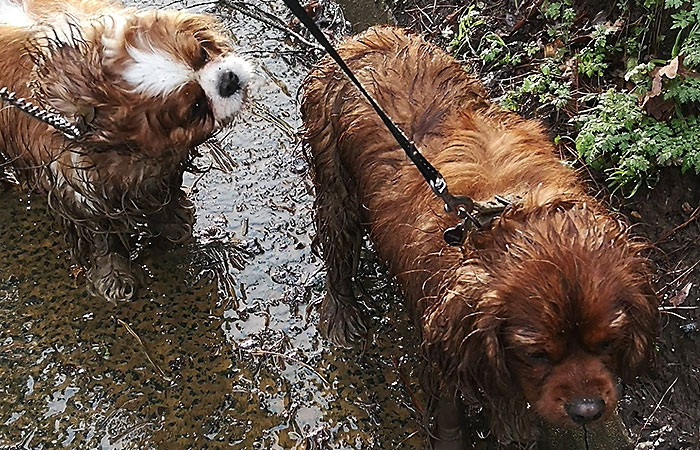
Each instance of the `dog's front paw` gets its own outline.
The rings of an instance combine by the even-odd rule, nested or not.
[[[195,209],[194,205],[188,198],[183,196],[175,201],[165,215],[164,222],[159,226],[160,236],[175,244],[183,244],[187,242],[191,239],[195,217]]]
[[[191,238],[193,229],[192,225],[181,223],[177,224],[172,223],[163,225],[160,230],[160,235],[168,241],[174,244],[184,244],[188,242]]]
[[[320,308],[320,317],[319,328],[322,335],[338,345],[345,347],[350,347],[352,343],[358,341],[366,336],[367,332],[366,319],[366,314],[353,296],[334,294],[328,292],[322,302]]]
[[[138,268],[134,267],[126,257],[116,253],[109,253],[106,255],[95,257],[91,267],[88,273],[88,278],[92,286],[93,294],[102,297],[108,301],[113,302],[121,302],[130,300],[134,296],[139,284]]]

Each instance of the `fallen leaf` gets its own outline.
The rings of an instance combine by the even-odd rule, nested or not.
[[[659,121],[665,121],[671,118],[675,105],[672,100],[666,100],[661,96],[654,96],[650,97],[646,97],[642,105],[643,109],[650,115]]]
[[[668,301],[674,306],[678,306],[682,304],[686,299],[689,294],[689,292],[693,285],[693,283],[689,282],[675,295]]]
[[[648,74],[652,77],[652,89],[647,93],[648,97],[653,97],[659,95],[661,92],[662,86],[662,82],[661,77],[657,74],[659,74],[660,68],[657,67]]]
[[[658,77],[665,76],[670,79],[674,79],[678,72],[680,61],[678,56],[669,62],[666,66],[661,67],[658,73]]]
[[[553,42],[545,44],[544,49],[544,56],[547,57],[551,57],[555,55],[559,49],[563,47],[564,46],[563,41],[559,38],[558,38]]]
[[[669,79],[673,79],[678,75],[680,70],[681,76],[685,76],[685,70],[679,57],[677,56],[664,66],[653,69],[649,74],[652,79],[652,88],[645,95],[641,105],[643,109],[657,120],[661,121],[670,119],[673,111],[674,105],[673,101],[663,99],[660,95],[663,88],[663,76]]]

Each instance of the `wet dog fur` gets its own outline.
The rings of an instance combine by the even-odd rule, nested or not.
[[[0,110],[0,150],[27,186],[47,195],[50,209],[62,222],[73,257],[85,267],[95,293],[111,301],[131,299],[139,282],[139,268],[131,259],[137,238],[157,236],[180,244],[191,237],[195,209],[182,190],[183,172],[191,166],[195,148],[232,120],[245,100],[251,66],[234,52],[230,37],[212,17],[179,11],[128,9],[116,3],[93,0],[0,0],[0,60],[3,64],[0,86],[84,126],[84,133],[78,141],[69,140],[49,126],[4,104]]]
[[[495,220],[487,230],[470,232],[463,246],[451,247],[444,242],[441,232],[455,223],[370,107],[330,59],[323,59],[304,82],[301,107],[316,192],[315,210],[318,239],[327,270],[327,293],[321,307],[321,329],[333,341],[346,345],[366,332],[364,314],[353,294],[352,284],[365,231],[369,234],[378,254],[396,278],[421,332],[423,350],[442,382],[489,411],[492,429],[501,442],[532,440],[538,419],[560,428],[607,419],[616,408],[618,376],[630,381],[649,362],[657,329],[657,300],[650,285],[646,245],[629,237],[626,225],[586,193],[575,172],[561,163],[541,126],[491,104],[482,86],[451,57],[412,33],[392,27],[375,27],[342,43],[338,51],[371,94],[446,179],[451,192],[485,202],[496,194],[522,197],[522,201]]]

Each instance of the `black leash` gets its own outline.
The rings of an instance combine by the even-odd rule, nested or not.
[[[297,0],[283,0],[292,12],[306,27],[338,65],[366,99],[378,115],[407,155],[421,173],[435,195],[444,202],[446,211],[454,213],[464,223],[446,230],[444,236],[449,245],[460,245],[463,241],[466,221],[479,228],[483,227],[481,221],[472,214],[475,206],[473,201],[467,196],[454,196],[450,194],[445,180],[437,169],[429,163],[417,148],[388,116],[365,89],[327,39],[323,33]]]

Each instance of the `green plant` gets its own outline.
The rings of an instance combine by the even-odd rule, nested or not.
[[[594,96],[596,105],[576,119],[581,128],[575,142],[579,156],[594,169],[605,170],[611,185],[616,188],[629,188],[629,195],[633,195],[642,182],[650,177],[658,166],[680,165],[683,172],[691,169],[700,175],[700,122],[696,116],[674,119],[667,122],[658,121],[646,115],[639,106],[637,96],[612,89]]]
[[[532,51],[532,46],[528,46],[525,51],[511,51],[511,47],[506,43],[500,35],[494,32],[486,32],[486,23],[481,17],[478,9],[471,5],[461,17],[455,34],[450,44],[453,53],[458,56],[465,56],[477,58],[487,67],[497,67],[506,65],[513,66],[519,64],[526,51]],[[522,47],[521,43],[517,43],[516,48]]]
[[[460,19],[455,36],[450,44],[450,46],[454,54],[459,54],[463,52],[465,46],[467,46],[471,49],[473,54],[477,53],[471,46],[471,39],[473,39],[479,27],[485,23],[480,17],[479,11],[472,5],[470,5]]]
[[[530,75],[525,78],[520,85],[506,93],[500,100],[501,105],[505,108],[513,111],[517,111],[526,98],[534,96],[542,106],[548,106],[558,110],[564,107],[571,100],[571,82],[563,77],[559,65],[552,61],[548,61],[539,66],[539,72]]]
[[[585,75],[589,78],[595,76],[602,76],[604,70],[609,67],[605,60],[610,50],[607,45],[607,36],[613,33],[614,29],[603,24],[597,26],[592,34],[592,42],[578,53],[578,72]]]
[[[684,56],[687,67],[693,67],[700,62],[700,1],[692,0],[665,0],[665,8],[671,11],[672,24],[670,30],[678,30],[673,48],[671,54],[671,58],[680,55]]]
[[[671,100],[680,105],[696,102],[700,102],[700,78],[692,77],[683,78],[678,77],[665,84],[666,91],[664,95],[664,100]]]
[[[484,63],[492,63],[496,66],[507,64],[508,65],[515,65],[521,62],[521,56],[517,53],[511,53],[509,48],[501,37],[494,33],[487,33],[482,38],[479,44],[479,56]]]
[[[565,41],[569,39],[570,30],[576,16],[571,0],[555,1],[550,1],[546,0],[542,2],[541,11],[545,19],[549,21],[547,32],[550,37],[557,37]]]

